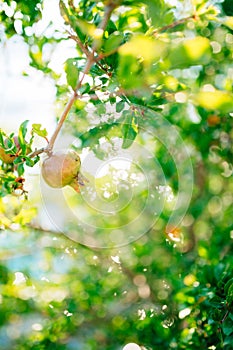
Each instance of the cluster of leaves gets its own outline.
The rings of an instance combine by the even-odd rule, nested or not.
[[[30,138],[28,141],[26,140],[27,132],[27,126],[29,121],[25,121],[20,125],[19,130],[17,136],[13,133],[7,136],[4,131],[0,130],[0,155],[1,163],[0,172],[1,170],[0,182],[1,188],[0,192],[0,196],[3,197],[9,194],[15,193],[16,190],[20,190],[20,193],[26,195],[26,192],[23,186],[25,180],[23,176],[25,171],[25,166],[33,167],[40,159],[38,155],[32,151],[34,136],[36,134],[46,139],[47,133],[46,129],[41,129],[41,124],[33,124],[32,127]]]
[[[71,32],[71,36],[78,44],[78,52],[84,48],[84,56],[67,59],[65,69],[68,84],[73,90],[85,65],[84,57],[91,54],[93,42],[96,46],[95,61],[89,73],[93,83],[86,82],[79,91],[79,100],[73,107],[74,124],[71,129],[75,128],[77,114],[85,120],[91,102],[98,116],[106,115],[106,108],[108,104],[115,106],[116,113],[121,113],[125,108],[130,110],[120,118],[120,124],[125,125],[122,129],[122,138],[133,141],[138,133],[138,129],[135,125],[134,110],[133,105],[141,109],[142,116],[144,107],[158,111],[162,111],[167,106],[179,105],[178,94],[180,93],[186,104],[192,104],[197,111],[204,109],[208,115],[225,115],[232,111],[231,78],[224,86],[216,87],[212,79],[217,74],[221,74],[221,70],[225,70],[224,63],[219,67],[219,58],[212,54],[212,44],[216,39],[225,51],[224,59],[227,65],[232,53],[231,44],[224,41],[220,43],[218,37],[220,26],[212,27],[219,10],[213,6],[208,6],[204,1],[193,6],[191,14],[184,21],[176,19],[172,8],[163,2],[151,1],[120,2],[119,5],[127,7],[125,11],[121,11],[116,8],[114,21],[110,19],[102,37],[98,38],[98,27],[104,4],[92,2],[88,8],[86,2],[81,1],[78,5],[65,7],[61,0],[62,14]],[[193,73],[199,75],[200,85],[213,84],[212,90],[197,90],[189,77]],[[58,98],[64,98],[64,93],[67,94],[67,86],[58,85]],[[221,31],[230,32],[223,17]],[[185,30],[189,31],[189,26],[196,37],[183,34]],[[83,133],[82,126],[78,125],[77,136]],[[181,74],[185,70],[191,72],[186,76]],[[130,146],[131,142],[125,141],[124,145]],[[114,118],[110,118],[110,123],[115,122]],[[209,73],[212,68],[214,75]],[[92,129],[89,136],[93,135]],[[206,35],[206,31],[211,34]]]
[[[0,319],[1,325],[0,331],[1,349],[9,349],[13,347],[17,349],[83,349],[87,350],[105,348],[111,350],[122,349],[125,344],[133,342],[149,350],[162,347],[169,349],[186,349],[203,348],[232,349],[232,277],[232,258],[228,256],[220,258],[226,248],[232,249],[228,242],[228,235],[221,232],[224,239],[221,249],[216,245],[209,251],[207,241],[198,243],[198,251],[188,255],[182,255],[170,242],[165,242],[161,230],[151,231],[149,235],[127,247],[110,251],[93,251],[69,241],[66,237],[54,234],[31,231],[19,234],[13,245],[9,246],[3,238],[0,239],[5,249],[2,253],[1,278],[2,311]],[[12,260],[18,249],[24,255]],[[30,244],[30,249],[25,246],[25,238]],[[212,239],[211,243],[216,244],[216,239]]]
[[[33,0],[29,2],[27,1],[15,1],[7,0],[0,2],[0,17],[1,23],[4,23],[5,30],[5,34],[10,37],[17,33],[17,25],[16,27],[17,20],[22,25],[20,25],[23,35],[26,35],[25,30],[28,26],[32,26],[33,24],[41,19],[42,0]]]
[[[233,295],[232,290],[233,286],[232,273],[232,263],[231,259],[225,259],[215,266],[206,265],[201,272],[198,270],[198,276],[201,284],[198,287],[198,298],[197,303],[201,304],[199,312],[197,310],[193,310],[196,317],[196,329],[190,340],[190,344],[198,344],[198,339],[201,335],[205,338],[209,337],[207,342],[209,346],[215,344],[216,334],[219,338],[219,345],[225,349],[232,349],[233,331],[232,323],[233,319],[232,307],[233,305]],[[194,291],[189,291],[188,295],[195,295]]]

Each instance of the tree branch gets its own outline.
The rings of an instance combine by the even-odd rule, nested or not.
[[[57,137],[67,116],[77,97],[77,90],[79,90],[82,85],[85,76],[90,70],[95,61],[94,52],[96,51],[98,43],[95,40],[92,46],[92,52],[89,52],[83,45],[78,37],[76,37],[76,41],[79,45],[81,49],[84,49],[84,54],[86,51],[87,57],[87,61],[84,69],[82,73],[82,76],[74,90],[73,94],[66,105],[61,117],[53,134],[46,149],[44,151],[48,153],[51,153],[55,143]],[[111,16],[112,12],[117,6],[118,5],[113,2],[112,2],[107,6],[106,6],[103,18],[98,28],[104,31]],[[81,47],[80,45],[81,42]]]
[[[42,153],[46,152],[46,148],[43,148],[39,149],[37,151],[37,149],[33,152],[29,154],[28,153],[28,157],[33,158]]]
[[[49,153],[51,152],[54,146],[54,144],[59,133],[66,118],[76,98],[77,92],[76,94],[76,89],[66,105],[61,117],[53,134],[45,151]],[[77,88],[79,88],[82,85],[79,85],[79,83]]]
[[[34,225],[31,223],[26,226],[35,232],[37,232],[42,233],[40,232],[46,233],[50,235],[52,235],[60,238],[63,239],[70,244],[72,244],[77,247],[80,246],[81,246],[87,250],[92,251],[96,250],[94,249],[89,247],[83,244],[78,242],[71,238],[69,236],[62,232],[55,231],[48,229],[46,229],[37,225]]]

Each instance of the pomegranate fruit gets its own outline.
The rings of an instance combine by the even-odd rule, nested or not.
[[[0,148],[0,158],[4,163],[8,164],[12,164],[14,160],[17,157],[13,154],[10,154],[6,153],[4,149],[1,146]]]
[[[18,156],[16,155],[21,153],[20,152],[20,145],[17,136],[14,136],[14,143],[17,149],[17,154],[12,154],[8,153],[5,152],[4,148],[0,147],[0,158],[4,163],[11,164],[13,163],[15,158]],[[27,150],[27,155],[31,151],[29,147]],[[7,146],[7,143],[5,139],[5,143]]]
[[[82,178],[78,177],[80,176],[79,172],[81,164],[80,158],[78,154],[72,150],[67,151],[69,152],[59,151],[54,152],[45,159],[42,164],[42,176],[45,181],[50,187],[55,188],[61,188],[65,186],[70,186],[77,192],[79,192],[79,185],[83,185]]]

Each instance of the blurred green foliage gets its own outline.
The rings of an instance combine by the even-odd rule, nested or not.
[[[166,229],[171,209],[166,202],[157,223],[141,238],[121,248],[101,249],[89,248],[55,231],[46,230],[31,224],[36,214],[35,204],[15,196],[24,191],[22,186],[25,168],[35,166],[40,156],[29,157],[34,150],[33,139],[35,134],[46,139],[48,132],[39,124],[34,124],[31,133],[27,137],[27,122],[20,125],[18,135],[8,135],[1,130],[0,139],[1,152],[0,247],[0,350],[87,349],[123,349],[126,344],[135,343],[142,349],[233,349],[233,223],[232,219],[233,195],[232,166],[233,152],[233,93],[232,89],[233,21],[230,1],[192,0],[188,6],[184,1],[146,0],[60,1],[60,9],[66,31],[45,36],[35,31],[35,24],[42,17],[43,1],[20,1],[0,1],[0,19],[4,27],[5,40],[19,34],[27,43],[32,66],[52,78],[57,89],[57,112],[60,116],[78,81],[93,47],[95,60],[88,74],[89,79],[81,85],[63,131],[79,140],[78,149],[89,148],[100,160],[106,158],[106,151],[101,148],[103,139],[110,144],[116,139],[122,139],[122,149],[130,149],[136,140],[139,145],[149,145],[174,196],[180,191],[179,180],[189,187],[189,178],[178,178],[177,161],[182,153],[178,145],[172,143],[172,129],[166,129],[167,125],[173,125],[184,141],[193,165],[194,181],[191,203],[179,227],[170,227],[170,232]],[[64,61],[65,82],[49,65],[50,59],[45,53],[47,44],[54,48],[66,40],[75,40],[77,55]],[[98,29],[107,7],[114,11],[103,32]],[[143,187],[135,195],[139,207],[148,196]],[[134,217],[137,207],[128,205],[125,214]],[[102,219],[91,212],[93,223]],[[153,208],[149,208],[143,226],[151,215]],[[105,229],[116,223],[105,220]],[[67,230],[79,230],[74,222]],[[176,149],[178,158],[173,159],[172,148]],[[6,154],[13,157],[13,162],[6,161]],[[108,179],[103,177],[98,186],[102,186]],[[18,136],[18,146],[13,136]],[[101,227],[97,233],[101,237]]]

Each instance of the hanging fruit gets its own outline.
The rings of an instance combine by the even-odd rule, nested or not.
[[[50,187],[55,188],[61,188],[68,185],[72,187],[76,192],[80,192],[79,186],[83,184],[83,179],[80,174],[80,170],[81,162],[79,155],[74,150],[69,150],[68,152],[62,151],[58,151],[54,152],[45,159],[42,164],[42,176],[45,181]]]

